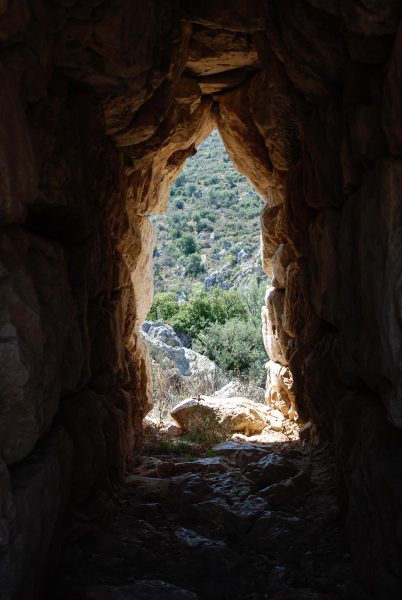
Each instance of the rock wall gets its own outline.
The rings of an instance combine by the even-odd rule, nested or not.
[[[274,275],[263,312],[271,394],[275,393],[334,441],[341,493],[354,551],[366,581],[380,599],[398,598],[401,582],[400,552],[401,486],[397,475],[402,461],[401,336],[400,188],[402,183],[401,12],[399,0],[330,0],[203,1],[133,0],[3,0],[0,4],[0,220],[0,330],[0,483],[0,588],[5,599],[39,598],[45,570],[57,559],[57,543],[67,507],[100,512],[140,434],[140,422],[150,402],[149,365],[138,331],[152,300],[151,258],[155,239],[147,214],[165,209],[169,187],[196,146],[216,125],[236,167],[247,176],[266,201],[261,217],[262,260],[266,273]]]

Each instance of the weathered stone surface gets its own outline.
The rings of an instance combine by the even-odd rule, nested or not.
[[[311,115],[306,130],[306,137],[305,141],[306,153],[304,157],[305,165],[303,172],[305,200],[309,206],[318,208],[327,207],[339,207],[343,201],[341,185],[341,168],[340,157],[341,135],[339,124],[341,117],[340,108],[336,101],[326,104],[324,108],[316,109],[316,113]]]
[[[262,210],[260,218],[261,226],[262,249],[263,249],[262,255],[263,265],[267,259],[271,259],[280,244],[286,241],[286,237],[285,228],[283,207],[281,204],[273,206],[266,204]]]
[[[292,256],[288,244],[280,244],[275,251],[272,257],[272,273],[273,275],[272,286],[281,289],[285,289],[286,285],[286,273],[288,265],[292,262]]]
[[[402,152],[402,121],[399,90],[402,83],[402,66],[401,62],[402,48],[402,24],[400,24],[396,36],[391,58],[389,62],[388,73],[385,82],[382,115],[382,123],[386,134],[390,152],[391,154],[400,156]]]
[[[0,238],[0,256],[2,273],[0,287],[4,302],[1,309],[1,322],[0,367],[2,386],[0,405],[0,444],[2,456],[10,464],[25,457],[33,448],[38,439],[49,427],[58,407],[60,395],[64,390],[64,381],[76,386],[80,375],[80,356],[76,357],[76,372],[64,372],[63,361],[73,336],[78,335],[75,310],[71,292],[68,282],[65,258],[59,245],[18,230],[2,232]]]
[[[285,293],[281,290],[271,287],[267,289],[266,300],[266,305],[262,310],[263,332],[263,339],[268,356],[274,361],[287,366],[287,355],[289,338],[283,327],[282,321],[284,311]]]
[[[56,567],[60,541],[61,519],[66,508],[70,495],[72,447],[71,441],[65,431],[59,430],[44,439],[29,457],[14,467],[10,480],[14,504],[15,508],[9,509],[10,531],[9,545],[0,549],[0,579],[2,598],[9,600],[16,598],[30,598],[41,597],[43,590],[43,579],[50,562]],[[53,542],[55,555],[49,559],[47,550]],[[2,499],[5,492],[2,486]]]
[[[341,11],[345,24],[350,30],[359,34],[368,35],[381,35],[393,33],[397,27],[398,19],[400,15],[398,2],[395,0],[385,3],[376,1],[367,6],[347,2],[344,0],[341,3]]]
[[[253,120],[263,138],[269,153],[270,160],[274,168],[280,171],[285,171],[296,162],[300,152],[298,127],[294,115],[295,111],[292,101],[292,95],[288,80],[279,65],[271,61],[266,70],[252,79],[249,89],[250,107]]]
[[[340,286],[339,275],[338,256],[335,248],[332,244],[332,240],[337,239],[339,230],[340,215],[338,211],[332,210],[326,210],[321,212],[311,224],[309,233],[314,259],[316,263],[313,273],[311,284],[312,298],[315,311],[320,317],[329,322],[336,325],[338,321],[338,291]],[[319,278],[314,274],[320,273]],[[288,303],[291,304],[293,297]]]
[[[268,551],[276,543],[280,540],[280,544],[284,546],[291,545],[293,536],[295,531],[299,531],[307,525],[299,517],[276,514],[270,511],[264,513],[255,523],[247,535],[245,542],[251,547],[260,551]]]
[[[289,368],[271,360],[266,363],[267,373],[266,396],[267,404],[278,409],[291,420],[297,417],[296,406],[296,397],[294,383],[292,374]]]
[[[6,464],[2,461],[0,461],[0,480],[1,486],[0,509],[0,552],[9,545],[11,539],[13,524],[15,520],[15,506],[10,481],[9,473]]]
[[[246,70],[242,69],[234,69],[229,71],[225,71],[217,74],[204,76],[197,79],[198,84],[203,94],[212,94],[233,88],[244,83],[244,81],[250,77],[250,73]]]
[[[292,463],[276,453],[269,453],[258,461],[258,462],[248,465],[246,472],[247,478],[257,485],[259,489],[269,485],[275,484],[295,475],[298,471],[297,467]]]
[[[241,468],[242,468],[249,464],[266,455],[267,449],[261,446],[245,443],[240,444],[234,441],[224,442],[213,447],[213,452],[223,457],[229,462]]]
[[[208,0],[201,4],[189,3],[184,3],[183,8],[185,16],[191,21],[214,29],[222,27],[231,31],[253,31],[263,29],[264,25],[265,6],[256,0],[252,0],[246,3],[241,0],[235,0],[229,7],[224,0],[213,1]]]
[[[258,402],[264,402],[265,396],[264,389],[259,387],[243,383],[243,382],[234,380],[228,383],[213,394],[215,396],[222,397],[245,397]]]
[[[302,471],[291,477],[277,483],[273,483],[258,492],[259,496],[267,500],[270,507],[276,510],[282,509],[288,502],[293,501],[302,495],[308,492],[311,488],[311,481],[307,473]]]
[[[2,82],[2,91],[0,95],[0,111],[2,116],[0,127],[0,216],[2,223],[18,223],[24,220],[27,205],[33,202],[37,193],[37,172],[27,120],[18,92],[10,75],[0,63],[0,75]]]
[[[217,125],[230,157],[233,163],[239,171],[247,176],[259,194],[266,199],[272,199],[279,195],[281,190],[280,182],[275,178],[267,149],[250,113],[249,102],[241,87],[222,96],[219,103],[219,113],[217,117]]]
[[[73,500],[77,503],[83,502],[97,483],[99,485],[106,479],[108,461],[112,454],[107,455],[107,443],[104,429],[107,413],[104,404],[106,399],[89,389],[75,396],[67,398],[63,403],[62,412],[65,424],[74,444],[73,471]]]
[[[171,415],[185,431],[190,431],[201,427],[203,421],[210,422],[210,429],[221,427],[223,431],[232,432],[242,432],[250,433],[262,431],[268,423],[269,411],[268,407],[261,404],[245,398],[224,398],[201,395],[199,398],[189,398],[176,405],[171,411]]]
[[[290,337],[294,337],[298,334],[303,334],[303,328],[306,324],[306,318],[309,310],[306,298],[308,293],[303,271],[300,265],[296,262],[293,262],[288,265],[286,273],[286,284],[283,309],[282,326],[285,333]]]
[[[186,65],[186,69],[196,76],[206,76],[245,67],[254,68],[258,66],[258,55],[251,35],[237,33],[223,30],[198,28],[193,32],[189,46],[189,53]]]
[[[398,575],[399,555],[399,535],[394,526],[399,518],[399,508],[402,495],[401,482],[397,475],[401,459],[400,432],[388,422],[384,411],[373,394],[361,392],[346,394],[340,401],[337,413],[335,438],[337,446],[337,461],[342,475],[341,484],[347,488],[350,501],[347,507],[347,524],[350,529],[352,548],[356,554],[362,553],[366,557],[363,563],[371,572],[363,570],[363,578],[372,581],[374,593],[380,598],[397,598],[400,590],[400,579]],[[382,513],[382,505],[385,501],[384,490],[387,490],[387,517],[380,522],[376,518],[370,527],[365,527],[370,515]],[[362,485],[368,485],[372,493],[362,502]],[[387,551],[387,560],[384,562],[382,554]],[[355,462],[359,455],[359,467]]]
[[[85,600],[132,600],[136,599],[141,600],[197,600],[196,594],[160,580],[145,580],[136,582],[131,585],[113,586],[108,585],[89,588],[84,593]]]
[[[377,165],[377,170],[366,175],[361,190],[351,197],[342,213],[341,230],[342,307],[341,311],[342,325],[340,334],[341,352],[339,358],[341,369],[345,372],[361,377],[372,389],[376,389],[387,409],[390,421],[400,428],[402,424],[402,406],[399,389],[401,379],[399,358],[401,345],[398,292],[401,278],[398,255],[401,242],[400,237],[399,189],[401,185],[402,163],[397,159],[389,159]],[[354,269],[358,269],[360,276],[359,281],[355,280],[352,270],[346,266],[350,259],[350,248],[354,248]],[[362,228],[358,234],[354,232],[352,225],[358,211],[361,215]],[[377,248],[367,264],[364,240],[370,240],[370,248]],[[379,382],[386,379],[391,385],[384,386]],[[387,234],[391,229],[392,235]]]
[[[196,145],[209,134],[213,126],[211,118],[211,100],[204,99],[194,111],[189,105],[178,102],[174,102],[164,121],[146,143],[130,146],[127,152],[131,158],[132,165],[127,170],[130,175],[130,188],[128,200],[134,203],[137,214],[145,214],[151,212],[163,212],[166,208],[170,186],[178,175],[186,158],[194,154]]]
[[[193,350],[182,345],[181,339],[177,336],[172,327],[162,322],[153,322],[145,321],[142,326],[141,331],[142,336],[149,349],[160,353],[162,356],[159,361],[166,368],[174,368],[182,376],[191,377],[192,380],[203,379],[213,381],[217,379],[221,373],[220,368],[212,361],[205,356]]]

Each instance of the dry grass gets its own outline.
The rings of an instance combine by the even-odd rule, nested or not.
[[[153,408],[150,414],[162,427],[163,420],[169,418],[171,409],[186,398],[202,395],[211,395],[223,386],[227,381],[226,377],[218,373],[204,373],[192,378],[184,377],[180,376],[175,369],[167,369],[156,362],[152,360],[153,390]]]

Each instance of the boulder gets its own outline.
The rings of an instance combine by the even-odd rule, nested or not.
[[[272,484],[257,493],[258,495],[268,501],[271,508],[275,510],[279,510],[288,502],[308,492],[312,486],[311,479],[306,471],[301,471],[296,475],[277,483]]]
[[[182,346],[181,340],[174,330],[171,326],[161,321],[151,322],[153,321],[145,321],[142,326],[142,331],[145,335],[146,339],[150,339],[156,342],[161,342],[169,346],[174,347],[178,347]]]
[[[271,360],[266,363],[267,374],[266,387],[266,401],[272,408],[277,409],[291,420],[298,417],[296,409],[295,392],[293,377],[289,368]]]
[[[298,469],[294,464],[278,454],[271,452],[257,462],[250,465],[247,470],[247,478],[249,479],[260,487],[277,483],[295,475],[298,473]]]
[[[269,551],[273,546],[280,548],[283,557],[285,555],[287,560],[294,558],[295,554],[300,551],[300,547],[296,550],[295,545],[295,541],[299,539],[305,541],[303,535],[308,538],[306,523],[300,518],[296,516],[291,516],[284,513],[266,511],[257,520],[249,531],[244,541],[245,545],[259,552]]]
[[[174,467],[174,471],[175,475],[187,473],[224,473],[228,470],[228,465],[219,457],[208,457],[206,458],[202,458],[195,460],[180,462],[175,463]]]
[[[243,468],[249,464],[257,461],[268,454],[269,450],[265,447],[249,443],[238,443],[234,441],[228,441],[215,445],[213,448],[213,452],[219,456],[221,456],[227,460],[231,465]]]
[[[177,437],[183,434],[183,430],[173,420],[159,419],[148,415],[144,417],[142,422],[144,430],[149,432],[157,434],[162,437]]]
[[[160,321],[156,322],[145,321],[142,326],[141,330],[141,334],[156,362],[165,368],[175,368],[181,376],[191,377],[195,379],[205,377],[211,381],[221,376],[221,371],[215,363],[206,357],[188,348],[184,347],[181,340],[172,327]]]
[[[185,589],[179,588],[164,581],[156,580],[139,580],[131,584],[118,586],[105,585],[103,586],[95,586],[87,589],[84,596],[85,600],[161,600],[197,600],[197,595]]]
[[[214,392],[213,396],[226,398],[231,397],[245,397],[257,402],[265,403],[265,390],[262,388],[243,383],[237,380],[235,380],[228,383],[215,392]]]
[[[265,406],[243,397],[236,397],[228,398],[205,396],[200,396],[197,398],[188,398],[180,403],[172,409],[171,415],[185,431],[190,431],[200,426],[200,422],[211,421],[211,429],[214,425],[219,426],[228,433],[241,432],[249,433],[260,432],[266,427],[269,420],[269,409]]]
[[[181,427],[177,425],[177,423],[171,420],[165,420],[162,422],[162,426],[159,433],[163,436],[166,437],[177,437],[182,435],[183,431]]]

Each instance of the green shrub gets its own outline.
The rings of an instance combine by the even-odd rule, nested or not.
[[[211,323],[224,323],[229,319],[235,317],[246,318],[246,309],[240,292],[236,290],[231,290],[225,291],[214,287],[211,291],[197,290],[192,294],[187,302],[180,305],[179,311],[175,313],[170,322],[173,328],[188,335],[193,339],[204,329]]]
[[[196,253],[198,249],[197,243],[194,237],[191,233],[185,233],[180,239],[178,243],[178,245],[181,250],[185,256]]]
[[[223,323],[212,323],[203,331],[199,332],[197,339],[193,342],[193,348],[197,351],[208,356],[212,360],[216,362],[225,372],[246,381],[251,381],[262,386],[264,382],[265,371],[264,367],[267,357],[264,348],[260,324],[257,328],[252,322],[242,320],[238,318],[233,318]]]
[[[192,196],[196,190],[196,185],[192,183],[186,183],[185,188],[185,192],[187,196]]]
[[[147,318],[152,321],[160,321],[169,322],[174,315],[179,311],[180,305],[177,303],[176,294],[172,292],[160,292],[155,295],[153,304]]]
[[[173,184],[172,188],[180,188],[186,183],[187,179],[187,178],[184,172],[182,172],[177,178]]]
[[[172,227],[171,230],[171,235],[172,239],[177,239],[181,237],[182,236],[182,232],[180,228],[176,227]]]
[[[202,262],[201,257],[198,253],[194,253],[187,257],[186,274],[191,277],[195,277],[201,273],[205,272],[205,268]]]

